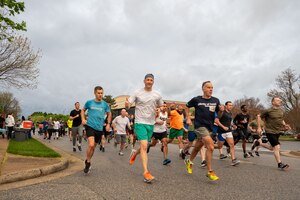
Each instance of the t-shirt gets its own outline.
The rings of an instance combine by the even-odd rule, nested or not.
[[[280,109],[271,108],[267,110],[266,110],[261,113],[261,118],[263,118],[265,122],[265,129],[266,133],[275,134],[280,134],[285,128],[283,124],[283,111]]]
[[[68,128],[72,128],[73,120],[68,119],[67,122],[67,124]]]
[[[99,102],[97,102],[93,99],[87,101],[84,106],[84,109],[88,110],[88,116],[87,125],[92,128],[98,131],[103,131],[103,127],[105,118],[105,114],[110,111],[109,105],[103,100]],[[74,121],[73,124],[74,126]]]
[[[239,113],[239,115],[238,113],[234,119],[234,122],[237,126],[238,129],[247,129],[250,117],[248,114]]]
[[[255,119],[256,120],[252,120],[249,124],[249,126],[253,129],[255,129],[255,132],[251,132],[251,134],[255,135],[259,134],[257,132],[258,125],[257,127],[257,120]],[[264,122],[262,119],[260,122],[261,128],[264,128],[265,126]]]
[[[184,126],[183,124],[184,118],[183,114],[178,114],[180,113],[176,110],[171,110],[170,113],[170,126],[171,128],[179,130],[183,128]]]
[[[58,130],[60,126],[60,122],[58,121],[54,121],[54,129],[57,130]]]
[[[164,113],[160,112],[158,117],[157,117],[155,121],[158,122],[163,122],[163,124],[162,125],[156,124],[154,126],[154,132],[157,133],[161,133],[166,131],[167,130],[167,126],[166,124],[168,117],[168,113],[166,112]]]
[[[222,127],[218,126],[218,133],[224,133],[229,132],[231,131],[232,115],[232,114],[228,112],[225,109],[222,115],[219,119],[220,123],[224,126],[229,128],[229,130],[225,131]]]
[[[212,127],[214,123],[215,117],[215,112],[219,112],[219,108],[220,102],[218,98],[212,97],[208,99],[206,99],[201,96],[198,96],[193,98],[186,104],[188,108],[193,107],[195,108],[195,118],[194,123],[195,129],[199,128],[200,127],[204,127],[208,129],[210,131],[212,131]]]
[[[118,134],[124,134],[122,135],[126,134],[126,126],[128,126],[130,122],[129,121],[128,117],[117,116],[112,122],[113,123],[116,125],[117,133]]]
[[[162,105],[163,103],[160,93],[154,90],[150,91],[146,91],[143,87],[142,89],[135,91],[135,92],[128,100],[131,104],[135,102],[135,123],[143,124],[154,125],[156,113],[155,112],[156,108]]]
[[[81,125],[82,121],[81,118],[80,114],[81,116],[81,110],[79,109],[78,111],[74,109],[74,110],[71,111],[70,116],[75,117],[77,115],[78,115],[80,116],[73,119],[73,123],[72,125],[73,127],[77,127]]]

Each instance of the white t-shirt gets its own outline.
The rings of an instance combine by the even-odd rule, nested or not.
[[[60,122],[58,121],[54,121],[54,129],[58,130],[60,126]]]
[[[129,121],[128,117],[124,116],[126,117],[122,117],[121,115],[119,116],[118,116],[111,122],[114,123],[116,125],[117,133],[118,134],[126,134],[126,126],[129,125]]]
[[[154,90],[150,91],[146,91],[143,87],[142,89],[135,91],[135,92],[128,100],[131,104],[135,102],[135,123],[143,124],[154,125],[155,121],[155,112],[156,108],[162,105],[163,103],[160,93]]]
[[[158,122],[163,122],[161,121],[165,122],[161,125],[157,124],[154,125],[154,132],[157,133],[161,133],[166,131],[167,129],[166,122],[168,118],[168,113],[166,112],[164,113],[160,112],[158,117],[157,117],[155,121]]]

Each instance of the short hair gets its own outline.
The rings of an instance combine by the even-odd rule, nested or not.
[[[280,97],[279,96],[276,96],[272,97],[271,103],[272,102],[273,102],[275,98],[279,98],[280,100]]]
[[[204,81],[202,84],[202,89],[207,83],[211,83],[211,81]]]
[[[96,86],[94,89],[94,93],[98,90],[102,90],[104,89],[100,86]]]
[[[75,102],[74,106],[75,105],[80,102]]]
[[[242,109],[246,107],[246,105],[244,104],[239,108]]]
[[[233,103],[231,101],[227,101],[226,103],[225,101],[225,105],[227,105],[229,103]]]

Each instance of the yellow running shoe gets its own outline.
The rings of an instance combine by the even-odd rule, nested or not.
[[[186,166],[186,169],[189,174],[192,174],[192,170],[193,164],[189,159],[185,159],[184,162]]]
[[[219,178],[215,173],[214,171],[210,171],[207,173],[207,177],[211,180],[214,181],[219,180]]]

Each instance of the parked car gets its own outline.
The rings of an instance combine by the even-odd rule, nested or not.
[[[299,133],[295,135],[295,139],[300,140],[300,133]]]

